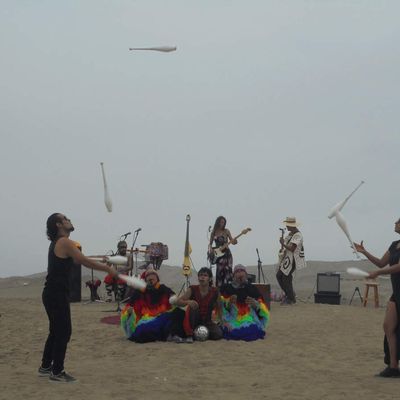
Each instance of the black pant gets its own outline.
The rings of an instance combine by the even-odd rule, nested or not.
[[[64,370],[64,362],[67,346],[71,336],[72,330],[70,308],[69,299],[67,293],[53,293],[45,288],[42,295],[43,302],[49,321],[49,334],[44,348],[42,360],[42,367],[47,368],[51,366],[53,374],[58,374]]]
[[[198,309],[195,310],[189,309],[189,321],[190,325],[193,330],[199,325],[203,325],[207,327],[209,332],[209,340],[217,340],[222,339],[223,335],[222,330],[220,327],[210,320],[205,322],[201,320],[200,313]],[[177,335],[183,337],[187,337],[186,333],[183,328],[183,321],[185,317],[185,311],[177,307],[173,312],[173,322],[171,330],[171,335]]]
[[[276,277],[279,285],[284,292],[286,296],[287,301],[290,303],[295,303],[296,301],[295,294],[293,288],[293,270],[288,274],[290,275],[286,275],[280,270],[277,271]]]

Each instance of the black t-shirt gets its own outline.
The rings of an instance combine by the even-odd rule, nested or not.
[[[389,265],[391,266],[399,263],[400,261],[400,240],[396,241],[394,241],[389,248],[390,257],[389,261]],[[393,294],[395,298],[397,304],[400,305],[400,272],[392,274],[391,275],[391,281],[393,290]]]
[[[47,293],[62,294],[69,294],[70,283],[71,275],[71,269],[75,266],[72,257],[64,258],[60,258],[55,255],[54,250],[56,242],[51,242],[49,247],[48,258],[48,266],[47,275],[45,283],[45,289]]]

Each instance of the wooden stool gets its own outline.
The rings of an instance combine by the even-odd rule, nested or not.
[[[379,299],[378,288],[379,284],[377,282],[373,281],[367,281],[365,284],[365,290],[364,295],[363,306],[366,307],[368,299],[369,288],[373,288],[374,290],[374,299],[375,307],[378,308],[379,306]]]

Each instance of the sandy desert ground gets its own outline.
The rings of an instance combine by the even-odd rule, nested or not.
[[[73,333],[66,357],[66,370],[78,378],[79,382],[70,385],[50,383],[47,379],[36,376],[47,331],[47,320],[40,298],[44,274],[0,279],[0,361],[0,399],[97,399],[207,399],[347,399],[380,400],[397,398],[400,391],[400,379],[384,379],[373,376],[384,367],[382,350],[384,305],[390,294],[390,280],[380,280],[380,308],[374,308],[372,302],[365,308],[360,305],[360,300],[356,295],[351,306],[348,304],[356,286],[363,292],[364,282],[350,277],[343,271],[352,264],[368,270],[373,268],[367,261],[334,263],[310,262],[308,269],[298,272],[295,283],[299,302],[294,306],[283,307],[272,302],[270,322],[265,339],[250,343],[225,341],[188,344],[160,343],[136,344],[126,340],[119,326],[99,323],[104,316],[115,315],[115,303],[86,303],[90,291],[83,289],[83,302],[72,304]],[[342,305],[314,304],[316,272],[341,272]],[[184,284],[178,268],[161,266],[161,277],[163,281],[178,290]],[[274,291],[276,287],[273,267],[266,266],[262,269]]]

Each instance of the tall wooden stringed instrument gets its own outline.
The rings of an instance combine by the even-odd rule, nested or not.
[[[187,276],[187,277],[191,275],[191,264],[190,255],[192,250],[189,241],[189,226],[190,220],[191,218],[189,214],[186,217],[187,224],[186,231],[186,237],[184,255],[182,270],[183,275]]]
[[[229,245],[236,241],[239,237],[246,234],[251,231],[251,228],[247,228],[243,230],[242,229],[241,233],[228,242],[223,245],[219,247],[213,248],[208,254],[209,259],[211,263],[212,264],[216,264],[220,258],[224,256],[225,252]]]

